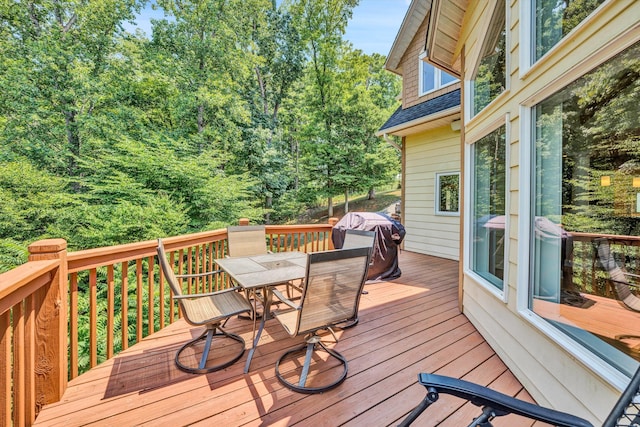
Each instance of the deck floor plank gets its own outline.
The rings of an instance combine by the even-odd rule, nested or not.
[[[230,368],[207,375],[193,375],[179,371],[174,364],[175,353],[181,345],[201,331],[180,320],[71,381],[61,401],[44,407],[35,423],[41,426],[128,425],[313,426],[395,425],[424,397],[425,390],[416,381],[418,372],[432,372],[464,378],[528,400],[532,399],[464,315],[458,312],[458,262],[403,251],[400,256],[402,277],[393,281],[366,284],[367,293],[361,297],[358,326],[337,333],[339,341],[334,347],[348,359],[349,373],[347,380],[337,388],[318,395],[308,395],[292,392],[278,383],[274,371],[275,362],[284,351],[302,342],[302,337],[291,338],[275,320],[268,321],[248,374],[242,373],[246,355]],[[477,408],[451,396],[443,396],[429,411],[429,415],[415,425],[455,425],[459,421],[468,421],[479,413]],[[232,318],[226,327],[251,342],[251,322]],[[515,417],[500,425],[532,425]]]

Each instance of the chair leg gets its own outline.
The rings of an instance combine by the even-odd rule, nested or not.
[[[284,353],[278,360],[275,367],[275,372],[278,379],[285,387],[297,392],[310,394],[323,392],[334,388],[343,382],[346,378],[348,371],[348,366],[346,358],[336,351],[328,348],[322,343],[316,334],[310,337],[305,344],[294,348]],[[306,384],[312,358],[313,352],[322,349],[341,363],[343,370],[338,379],[326,385],[315,387],[307,387]],[[280,371],[280,363],[291,354],[305,352],[305,359],[300,376],[300,378],[297,384],[285,380]]]
[[[208,325],[205,331],[198,337],[188,342],[179,349],[175,357],[175,362],[178,368],[186,372],[199,374],[208,373],[226,368],[234,363],[241,358],[245,350],[245,342],[243,338],[235,334],[228,333],[216,325]],[[242,344],[241,351],[236,354],[228,361],[212,366],[206,366],[211,347],[212,342],[215,337],[220,337],[232,339]],[[201,340],[205,340],[204,349],[197,368],[190,367],[181,363],[180,358],[183,351],[192,346]]]

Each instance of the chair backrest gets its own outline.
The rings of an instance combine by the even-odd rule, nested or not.
[[[173,268],[168,263],[164,246],[162,240],[158,238],[158,244],[157,248],[158,260],[164,275],[166,279],[169,284],[171,289],[175,295],[182,295],[182,291],[179,283],[175,275]]]
[[[233,226],[227,227],[228,255],[234,257],[243,256],[251,256],[265,254],[267,253],[267,248],[265,238],[265,225],[257,225],[255,226]]]
[[[345,236],[343,244],[342,249],[348,249],[362,247],[366,247],[373,248],[375,241],[376,235],[375,231],[348,229],[345,232]]]
[[[304,288],[303,289],[296,327],[296,335],[302,333],[319,329],[355,318],[357,313],[361,292],[366,280],[370,256],[369,248],[365,247],[313,253],[309,254]]]
[[[602,425],[603,427],[634,426],[640,425],[640,368],[638,368],[631,380],[623,392],[607,418]]]
[[[625,307],[631,310],[640,312],[640,298],[631,292],[630,285],[625,275],[624,271],[615,260],[613,253],[611,252],[609,243],[606,238],[601,238],[593,240],[597,246],[598,257],[602,266],[607,272],[615,290],[616,296]]]

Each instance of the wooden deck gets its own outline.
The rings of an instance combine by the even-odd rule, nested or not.
[[[308,425],[319,426],[380,426],[397,424],[424,397],[424,388],[417,384],[417,373],[432,372],[464,378],[528,400],[532,399],[463,314],[458,312],[458,262],[405,252],[399,257],[403,275],[397,280],[366,285],[360,308],[360,322],[356,327],[339,332],[336,347],[349,361],[349,375],[345,382],[335,389],[318,395],[306,395],[293,392],[283,387],[274,376],[274,361],[288,348],[300,342],[301,338],[290,338],[275,320],[268,322],[249,374],[242,374],[246,353],[240,361],[225,370],[206,375],[194,375],[180,372],[173,362],[178,347],[201,330],[179,321],[70,382],[61,402],[46,406],[39,414],[35,424],[42,426],[108,425],[113,426],[145,425],[270,426]],[[426,426],[437,425],[448,426],[467,425],[480,411],[475,407],[451,396],[441,396],[440,400],[423,414],[414,425]],[[248,344],[251,340],[251,321],[232,318],[226,328],[243,336]],[[495,425],[531,425],[530,421],[512,416],[495,421]]]

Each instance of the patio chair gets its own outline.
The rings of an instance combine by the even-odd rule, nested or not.
[[[470,423],[468,427],[475,426],[492,427],[491,419],[509,414],[514,414],[560,427],[594,427],[591,423],[584,419],[570,414],[529,403],[479,385],[455,378],[425,373],[420,373],[417,381],[427,389],[426,397],[421,402],[398,426],[405,427],[411,425],[425,409],[438,400],[440,394],[449,394],[468,401],[477,406],[482,408],[482,413]],[[629,426],[640,426],[640,369],[638,369],[605,421],[602,427]]]
[[[374,231],[363,230],[347,229],[345,233],[344,241],[341,249],[347,249],[359,247],[366,247],[370,248],[370,251],[373,252],[375,241],[376,236],[376,232]]]
[[[617,263],[611,251],[608,239],[604,238],[599,238],[594,240],[596,246],[599,259],[603,269],[607,271],[618,301],[626,308],[636,312],[640,312],[640,298],[632,292],[632,288],[637,288],[640,282],[640,275],[629,273],[623,270]],[[638,284],[631,283],[630,280],[639,282]]]
[[[266,229],[264,225],[256,225],[252,226],[231,226],[227,227],[227,254],[231,257],[246,257],[271,253],[267,248],[265,237],[266,235]],[[301,292],[300,287],[290,281],[285,283],[288,297],[291,298],[294,290]]]
[[[231,226],[227,227],[227,238],[228,246],[227,250],[228,256],[235,257],[244,257],[264,254],[268,253],[265,237],[266,234],[264,225],[257,225],[253,226]]]
[[[373,254],[375,242],[377,235],[375,231],[348,229],[345,232],[344,241],[341,249],[348,249],[362,247],[368,247],[370,251],[370,267],[373,261]],[[347,329],[357,325],[359,321],[357,314],[358,310],[356,308],[356,314],[355,318],[348,321],[343,324],[337,325],[340,329]],[[368,292],[363,289],[361,294],[367,294]]]
[[[368,248],[356,248],[313,253],[309,254],[306,274],[301,298],[298,304],[288,299],[277,289],[273,290],[274,296],[289,307],[273,312],[274,316],[291,336],[305,335],[305,343],[286,352],[276,361],[275,372],[278,380],[289,389],[304,393],[318,393],[334,388],[343,382],[347,375],[348,367],[347,360],[337,351],[327,347],[318,331],[328,330],[336,343],[337,339],[331,328],[355,317],[362,288],[366,279],[370,255]],[[314,356],[315,351],[325,351],[328,355],[326,360]],[[338,375],[330,375],[336,370],[335,361],[342,369]],[[313,365],[314,376],[310,381],[309,374]],[[304,363],[299,363],[298,358],[304,354]],[[324,378],[329,378],[329,383],[325,382]],[[282,373],[282,367],[288,371]],[[320,381],[324,384],[312,384]]]
[[[185,344],[177,352],[175,358],[176,365],[183,371],[193,373],[208,373],[222,369],[234,363],[244,354],[245,342],[243,338],[235,334],[226,332],[221,325],[231,317],[243,313],[251,312],[252,308],[248,301],[234,288],[210,293],[192,294],[183,294],[178,278],[201,277],[213,274],[219,274],[219,270],[201,274],[181,275],[176,275],[167,260],[162,240],[158,238],[158,245],[157,250],[159,262],[165,277],[174,293],[173,298],[177,300],[186,322],[195,326],[205,326],[205,329],[201,335]],[[241,344],[239,352],[231,352],[225,361],[208,365],[209,355],[213,339],[218,337],[234,340]],[[189,348],[195,353],[195,346],[200,340],[205,340],[204,347],[197,367],[185,365],[182,361],[181,354]],[[230,353],[225,346],[225,355]]]

